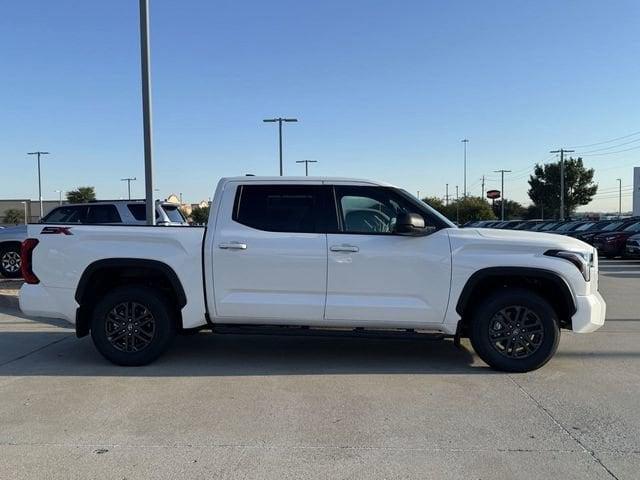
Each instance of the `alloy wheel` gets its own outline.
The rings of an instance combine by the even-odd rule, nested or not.
[[[19,253],[15,251],[6,251],[2,256],[0,260],[0,264],[2,265],[2,269],[6,272],[11,273],[15,273],[19,271],[21,267],[21,262]]]
[[[501,354],[509,358],[525,358],[534,354],[541,346],[544,336],[544,328],[541,319],[533,310],[521,305],[512,305],[504,308],[497,312],[490,321],[488,335],[492,347]]]
[[[153,341],[156,331],[156,322],[154,316],[147,307],[139,303],[130,301],[120,303],[113,307],[107,314],[105,320],[105,328],[107,339],[113,347],[120,351],[129,353],[138,352],[148,347]]]

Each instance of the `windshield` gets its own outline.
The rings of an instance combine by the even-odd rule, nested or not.
[[[634,231],[640,231],[640,222],[638,222],[630,225],[623,229],[625,230],[622,231],[629,231],[627,232]]]
[[[549,230],[553,228],[559,224],[556,222],[552,222],[554,223],[547,224],[540,228],[540,230],[544,231]]]
[[[594,222],[589,222],[582,225],[575,229],[577,231],[583,231],[588,229],[596,223]]]
[[[574,227],[576,224],[575,222],[571,222],[562,225],[558,227],[555,231],[567,231]]]
[[[623,222],[615,222],[611,224],[610,224],[604,228],[603,227],[603,231],[611,231],[618,228],[619,226],[623,224]]]

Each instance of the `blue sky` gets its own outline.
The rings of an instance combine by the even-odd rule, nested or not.
[[[488,188],[498,187],[497,168],[513,169],[514,173],[505,177],[507,198],[527,202],[526,175],[533,163],[549,159],[551,149],[599,142],[640,131],[640,33],[640,3],[636,1],[349,1],[273,1],[151,0],[152,62],[156,182],[162,196],[183,191],[186,200],[197,201],[209,197],[219,177],[246,173],[277,174],[277,130],[273,124],[262,124],[263,117],[296,116],[301,122],[285,126],[285,175],[305,172],[295,160],[314,159],[320,163],[310,166],[313,174],[365,177],[392,182],[413,192],[443,197],[446,183],[462,186],[462,138],[468,137],[468,185],[471,193],[480,194],[480,176],[486,174]],[[127,193],[122,177],[138,176],[132,187],[136,197],[144,194],[141,130],[138,13],[136,0],[36,0],[5,3],[0,21],[0,132],[1,198],[37,197],[36,161],[25,152],[40,149],[52,152],[43,162],[44,198],[56,198],[55,190],[94,184],[100,198],[119,198]],[[617,209],[616,178],[631,186],[633,164],[640,165],[640,148],[617,154],[584,157],[588,166],[594,167],[602,192],[588,209]],[[582,150],[586,151],[640,139],[639,135]],[[626,187],[622,208],[630,208],[631,198]],[[640,141],[604,152],[640,146]]]

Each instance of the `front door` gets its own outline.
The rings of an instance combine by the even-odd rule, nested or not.
[[[394,188],[370,186],[345,186],[335,185],[335,196],[340,224],[337,233],[328,233],[328,281],[326,319],[332,323],[342,323],[355,325],[408,328],[443,322],[448,302],[451,273],[451,253],[448,235],[445,229],[437,230],[441,222],[409,195]],[[433,227],[433,233],[423,236],[406,236],[393,233],[396,216],[401,212],[422,214],[428,227]]]
[[[215,314],[219,320],[235,323],[269,322],[275,324],[308,323],[319,322],[323,317],[326,297],[327,247],[322,217],[327,209],[325,203],[330,193],[329,188],[311,184],[299,185],[274,184],[266,185],[248,183],[243,185],[229,184],[222,197],[222,215],[218,215],[213,247]]]

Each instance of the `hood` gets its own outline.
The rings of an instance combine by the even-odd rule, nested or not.
[[[4,228],[0,229],[0,240],[11,239],[18,239],[22,240],[26,238],[27,232],[27,225],[19,225],[17,226],[7,226]]]
[[[476,241],[483,239],[490,243],[494,243],[517,248],[522,248],[527,250],[536,249],[544,250],[549,249],[558,249],[578,251],[592,252],[594,247],[578,239],[558,234],[527,231],[473,228],[450,230],[450,237],[470,240],[475,237]]]

